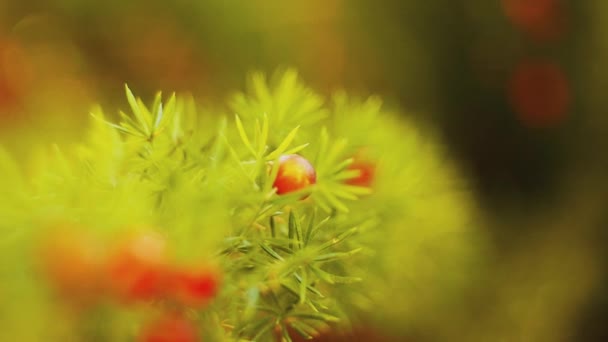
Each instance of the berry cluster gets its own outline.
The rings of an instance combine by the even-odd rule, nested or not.
[[[163,302],[173,309],[151,325],[144,328],[139,339],[146,342],[163,341],[197,341],[195,326],[179,313],[181,308],[202,309],[218,292],[220,280],[220,273],[210,265],[202,265],[190,268],[173,265],[170,261],[166,240],[158,233],[151,231],[140,232],[131,235],[109,248],[102,248],[100,242],[84,232],[63,228],[43,240],[40,250],[42,271],[51,286],[64,302],[90,305],[105,299],[111,299],[125,306],[141,303]]]

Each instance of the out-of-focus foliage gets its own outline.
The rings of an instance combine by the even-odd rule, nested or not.
[[[126,89],[130,114],[120,113],[120,122],[111,122],[98,107],[92,111],[91,125],[84,142],[73,147],[54,146],[34,155],[26,174],[3,152],[4,181],[14,198],[3,198],[0,211],[12,213],[3,222],[3,285],[7,293],[24,300],[8,299],[2,309],[2,330],[7,338],[22,340],[104,337],[112,340],[136,337],[147,317],[164,307],[163,300],[125,307],[111,300],[78,309],[78,317],[72,317],[68,303],[77,299],[78,293],[71,293],[72,299],[56,298],[50,280],[40,275],[35,256],[38,242],[53,232],[56,221],[96,234],[100,246],[120,239],[136,227],[151,227],[165,237],[178,262],[189,264],[208,260],[218,264],[225,285],[210,306],[188,313],[202,335],[213,340],[271,340],[274,333],[289,341],[288,328],[305,336],[314,336],[334,325],[346,330],[352,325],[383,323],[382,327],[403,335],[400,322],[425,322],[463,292],[476,273],[474,261],[478,259],[483,235],[477,230],[470,198],[432,138],[392,114],[382,112],[379,98],[352,99],[343,93],[337,93],[327,107],[320,96],[302,84],[293,70],[286,70],[268,84],[259,72],[251,76],[252,91],[234,96],[235,119],[217,113],[198,111],[190,97],[156,95],[150,107]],[[282,154],[298,153],[310,160],[317,172],[316,184],[294,194],[276,195],[272,186]],[[369,188],[345,183],[360,173],[349,168],[362,147],[377,169]],[[18,276],[10,260],[20,260]]]

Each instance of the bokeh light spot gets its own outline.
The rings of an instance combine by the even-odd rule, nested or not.
[[[26,59],[25,53],[19,43],[11,39],[0,37],[0,111],[12,108],[19,103],[29,80],[30,71]]]
[[[503,9],[506,15],[516,27],[524,32],[534,39],[542,41],[557,39],[563,34],[566,28],[562,8],[558,0],[502,0]]]
[[[551,62],[535,61],[524,61],[517,66],[511,77],[508,87],[508,96],[521,122],[527,126],[534,127],[540,127],[551,126],[560,123],[565,119],[570,101],[570,92],[568,82],[561,68]]]

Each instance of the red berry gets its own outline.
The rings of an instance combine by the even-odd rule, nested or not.
[[[71,229],[61,228],[43,239],[39,249],[40,263],[44,274],[58,294],[69,299],[79,301],[89,301],[97,298],[101,291],[100,280],[102,273],[102,253],[99,243],[91,236],[84,232]]]
[[[172,287],[171,285],[172,294],[177,301],[187,306],[200,308],[206,304],[214,297],[218,291],[220,280],[219,272],[211,268],[196,270],[198,271],[188,270],[175,272],[172,277]]]
[[[557,0],[502,0],[502,6],[506,14],[516,27],[520,29],[534,39],[542,41],[552,40],[561,37],[567,28],[567,21],[561,1]]]
[[[556,64],[546,61],[538,61],[530,60],[521,62],[514,71],[508,86],[508,93],[513,107],[516,111],[521,122],[530,127],[546,127],[558,124],[566,119],[571,101],[571,88],[563,70]]]
[[[354,170],[359,171],[359,175],[353,178],[346,180],[345,183],[351,185],[365,187],[370,187],[373,183],[375,178],[376,168],[376,164],[369,156],[369,148],[363,147],[358,150],[353,156],[353,161],[347,168],[347,170]]]
[[[280,156],[279,161],[279,166],[277,176],[273,185],[277,190],[277,195],[285,194],[297,191],[316,183],[316,173],[313,167],[308,160],[296,154]]]
[[[374,181],[375,169],[376,167],[374,163],[367,161],[354,159],[356,160],[353,163],[349,165],[348,170],[355,170],[359,171],[359,175],[357,177],[351,178],[346,181],[347,184],[352,185],[366,187],[370,187]]]
[[[136,300],[149,300],[157,298],[162,295],[165,289],[167,278],[167,260],[166,243],[163,237],[159,234],[148,232],[134,236],[120,244],[109,260],[108,267],[108,279],[109,285],[114,294],[123,300],[129,301]]]
[[[26,52],[22,44],[12,38],[0,36],[0,120],[3,119],[2,116],[8,113],[18,105],[22,103],[31,79],[31,61],[28,60]]]
[[[140,342],[193,342],[200,341],[195,327],[192,322],[177,314],[167,314],[144,328],[141,333],[138,340]]]

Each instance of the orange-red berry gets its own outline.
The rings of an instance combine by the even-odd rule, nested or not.
[[[372,162],[363,160],[356,159],[353,163],[348,166],[347,170],[355,170],[359,171],[359,175],[346,181],[347,184],[352,185],[365,187],[369,187],[373,184],[376,169],[376,165]]]
[[[127,301],[156,299],[163,295],[166,288],[168,271],[166,242],[160,234],[148,232],[135,235],[121,243],[110,257],[107,273],[110,290],[120,299]]]
[[[280,156],[279,161],[279,166],[277,175],[273,185],[277,190],[277,195],[285,194],[301,190],[316,183],[316,173],[314,168],[308,160],[296,154]]]
[[[205,305],[217,294],[221,280],[219,274],[215,269],[209,267],[196,270],[178,270],[173,273],[171,278],[171,296],[180,303],[186,306],[199,308]]]
[[[40,259],[41,270],[53,289],[62,297],[78,301],[89,301],[97,299],[102,289],[100,282],[103,266],[103,253],[97,240],[89,234],[73,229],[62,228],[54,231],[42,239],[38,252]]]

